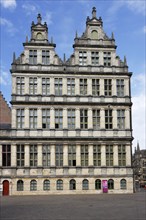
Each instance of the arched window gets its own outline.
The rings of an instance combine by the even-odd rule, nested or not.
[[[113,179],[109,179],[108,182],[108,189],[114,189],[114,180]]]
[[[89,181],[86,179],[84,179],[82,183],[82,189],[84,190],[88,190],[89,188]]]
[[[102,180],[98,179],[96,180],[95,181],[95,189],[97,190],[101,189],[101,181]]]
[[[42,33],[38,32],[40,33],[37,33],[37,39],[43,39],[43,37]]]
[[[71,179],[70,182],[70,190],[76,190],[76,181],[73,179]]]
[[[17,191],[23,191],[23,185],[24,185],[22,180],[18,180],[17,183]]]
[[[91,39],[96,39],[97,41],[98,37],[98,32],[95,30],[94,29],[91,33]]]
[[[37,189],[37,181],[35,180],[31,180],[30,185],[30,191],[36,191]]]
[[[125,179],[121,179],[120,184],[120,188],[122,189],[126,189],[127,187],[127,183]]]
[[[63,190],[63,182],[60,178],[58,181],[57,179],[57,190]]]
[[[43,185],[43,190],[50,190],[50,181],[48,180],[44,180]]]

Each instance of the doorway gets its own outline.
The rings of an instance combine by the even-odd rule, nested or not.
[[[4,180],[3,183],[3,196],[8,196],[9,194],[9,181],[8,180]]]

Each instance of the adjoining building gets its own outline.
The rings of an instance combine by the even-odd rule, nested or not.
[[[132,160],[133,164],[134,180],[135,185],[133,186],[135,186],[135,190],[139,190],[139,188],[143,188],[145,187],[146,189],[146,151],[145,149],[141,150],[140,149],[139,143],[137,143],[137,147],[135,148],[135,152],[134,152]]]
[[[126,58],[122,61],[116,54],[116,47],[113,32],[109,38],[103,30],[103,22],[101,17],[97,18],[95,6],[92,11],[92,18],[87,17],[85,31],[80,38],[76,32],[73,46],[74,51],[68,60],[61,60],[55,51],[56,44],[52,41],[48,40],[48,28],[46,22],[42,24],[42,19],[40,14],[38,14],[37,23],[32,22],[31,29],[31,39],[26,38],[26,42],[23,43],[24,49],[19,58],[14,55],[11,69],[12,79],[12,98],[11,102],[12,110],[12,127],[9,136],[4,134],[0,136],[0,167],[1,183],[3,187],[3,195],[54,194],[82,194],[89,193],[96,194],[105,192],[112,193],[133,193],[133,173],[131,161],[132,151],[132,141],[131,108],[132,104],[131,99],[130,79],[132,74],[128,69]]]

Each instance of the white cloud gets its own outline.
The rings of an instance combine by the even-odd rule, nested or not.
[[[124,0],[125,3],[129,9],[136,13],[140,13],[141,14],[146,15],[146,10],[145,12],[146,8],[146,5],[144,4],[146,4],[144,0]]]
[[[47,25],[49,25],[53,23],[52,20],[52,12],[47,12],[43,20],[43,21],[47,23]]]
[[[26,15],[30,15],[35,12],[36,14],[37,10],[36,6],[32,5],[33,4],[25,3],[27,4],[23,4],[22,7],[25,11],[26,13]]]
[[[0,2],[3,7],[6,8],[15,9],[17,5],[16,2],[16,0],[1,0]]]
[[[5,27],[7,32],[11,34],[12,36],[16,33],[14,32],[17,32],[17,30],[12,23],[12,22],[4,18],[0,17],[0,25]]]
[[[10,85],[10,77],[8,72],[6,71],[2,71],[1,69],[0,78],[0,84],[6,86],[6,85]]]
[[[146,127],[145,123],[146,119],[146,104],[145,87],[146,78],[145,80],[145,74],[140,74],[136,76],[133,76],[132,85],[133,83],[136,90],[136,86],[138,90],[140,88],[139,92],[135,92],[135,94],[132,99],[133,104],[132,109],[133,128],[133,133],[134,139],[133,146],[135,147],[137,143],[138,140],[140,144],[141,149],[146,147],[145,145],[146,141],[145,138]]]

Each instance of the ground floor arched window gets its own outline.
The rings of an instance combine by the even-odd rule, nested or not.
[[[37,189],[37,181],[35,180],[31,180],[30,185],[30,191],[36,191]]]
[[[96,180],[95,181],[95,189],[97,190],[101,189],[101,181],[102,180],[98,179]]]
[[[58,181],[57,179],[57,190],[63,190],[63,180],[59,179]]]
[[[43,185],[43,190],[47,190],[45,191],[50,190],[50,181],[48,180],[44,180]]]
[[[126,189],[127,187],[127,183],[125,179],[121,179],[120,184],[120,188],[122,189]]]
[[[89,188],[89,181],[86,179],[84,179],[82,183],[82,189],[84,190],[88,190]]]
[[[23,191],[24,189],[24,182],[22,180],[18,180],[17,183],[17,191]]]
[[[113,179],[109,179],[108,182],[108,189],[114,189],[114,180]]]
[[[76,190],[76,182],[73,178],[71,181],[70,179],[70,190]]]

